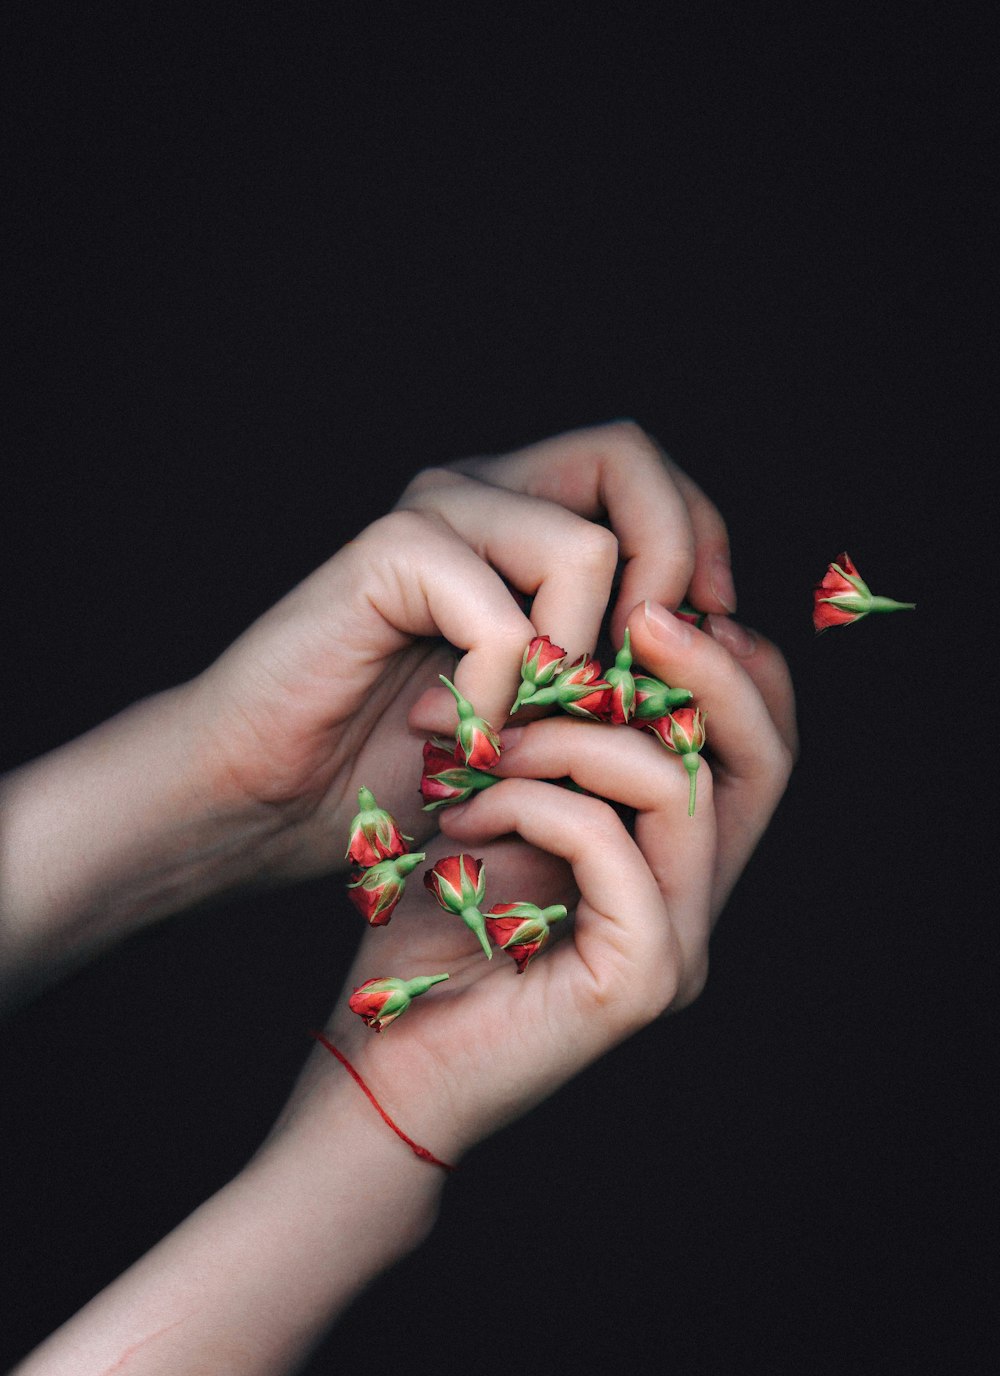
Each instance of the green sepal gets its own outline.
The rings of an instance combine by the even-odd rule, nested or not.
[[[655,720],[667,715],[679,707],[687,705],[692,699],[693,693],[689,690],[671,687],[652,675],[637,675],[635,679],[636,690],[649,695],[641,702],[637,702],[634,714],[636,720],[643,721]]]
[[[489,941],[484,919],[478,907],[471,905],[462,909],[459,914],[465,924],[477,937],[487,957],[492,960],[493,952]]]

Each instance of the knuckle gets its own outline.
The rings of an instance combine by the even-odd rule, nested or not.
[[[583,522],[574,546],[573,555],[573,566],[611,577],[617,566],[619,555],[619,542],[617,536],[608,528],[589,522]]]
[[[613,448],[627,458],[662,467],[664,462],[663,455],[659,445],[647,431],[634,420],[626,419],[613,422],[605,427],[605,434]]]
[[[709,968],[709,959],[707,947],[703,947],[689,958],[685,965],[683,977],[678,980],[678,985],[674,998],[669,1006],[678,1011],[691,1005],[703,992],[708,980]]]
[[[432,465],[421,470],[409,481],[400,498],[398,505],[403,506],[418,499],[428,492],[452,482],[461,481],[460,475],[440,465]]]

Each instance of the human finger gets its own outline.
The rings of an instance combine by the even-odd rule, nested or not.
[[[533,598],[530,615],[533,627],[565,649],[571,660],[594,650],[610,594],[618,558],[618,543],[611,531],[550,500],[499,487],[445,468],[426,470],[414,480],[401,499],[403,508],[433,513],[471,547],[481,559],[499,571],[517,589]]]
[[[689,779],[680,759],[644,731],[577,720],[564,716],[543,719],[523,728],[510,728],[503,733],[504,750],[496,771],[503,778],[572,779],[576,784],[606,800],[635,810],[634,836],[670,913],[683,955],[683,1001],[690,1001],[703,986],[707,972],[707,946],[711,923],[711,904],[716,844],[716,829],[711,772],[706,761],[699,760],[696,809],[692,817],[688,813]]]
[[[787,734],[794,722],[790,684],[778,650],[755,632],[747,632],[741,641],[736,623],[726,625],[731,645],[742,650],[741,655],[656,604],[647,603],[634,609],[628,620],[635,661],[664,681],[691,689],[696,704],[705,712],[708,725],[708,745],[712,755],[718,834],[718,855],[712,907],[716,915],[761,835],[784,790],[794,759],[794,737]],[[770,706],[757,682],[758,678],[772,700]]]
[[[619,644],[628,610],[646,597],[674,608],[687,596],[703,611],[732,612],[736,607],[727,530],[721,514],[696,483],[663,453],[659,445],[634,422],[621,421],[566,433],[500,457],[462,460],[450,467],[483,480],[560,504],[592,520],[606,517],[619,542],[624,568],[612,620],[612,633]]]
[[[512,832],[528,842],[568,861],[581,894],[575,916],[572,986],[580,1008],[607,1015],[623,1034],[664,1010],[676,996],[681,983],[683,954],[673,922],[656,880],[639,847],[609,803],[584,794],[568,793],[538,780],[510,778],[481,794],[472,802],[441,817],[442,830],[456,842],[471,847]],[[550,958],[548,979],[565,978],[569,956],[563,948]]]
[[[331,561],[329,578],[322,570],[295,590],[294,596],[307,599],[325,634],[324,653],[333,655],[338,679],[353,666],[355,679],[366,687],[387,659],[417,638],[442,638],[464,652],[454,673],[456,685],[489,722],[503,722],[516,692],[523,649],[534,631],[501,576],[440,520],[421,513],[396,510],[373,524],[345,549],[343,562]],[[451,734],[455,727],[455,702],[443,688],[423,729]]]

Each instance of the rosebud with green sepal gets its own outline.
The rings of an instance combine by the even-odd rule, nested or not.
[[[495,904],[485,916],[486,928],[492,940],[515,960],[518,974],[523,974],[528,964],[549,940],[551,923],[566,917],[567,909],[561,904],[542,909],[530,902]]]
[[[873,595],[848,556],[845,552],[838,556],[838,560],[830,564],[822,580],[814,589],[813,623],[817,634],[836,625],[850,624],[873,612],[886,612],[916,608],[915,604],[895,601],[891,599]]]
[[[371,926],[382,926],[388,923],[396,906],[403,895],[406,877],[426,858],[424,853],[408,853],[379,862],[368,868],[355,883],[348,885],[348,896]]]
[[[458,745],[456,756],[472,767],[485,770],[493,767],[499,761],[501,746],[499,735],[485,719],[477,715],[471,703],[465,699],[453,683],[443,675],[438,675],[455,697],[459,720],[455,735]]]
[[[699,753],[704,746],[706,737],[705,726],[706,714],[699,708],[683,707],[656,720],[645,724],[667,748],[679,755],[690,778],[688,816],[693,815],[695,810],[696,784],[699,765]]]
[[[611,685],[602,679],[599,662],[585,654],[570,667],[560,670],[553,681],[523,699],[520,705],[557,705],[574,715],[600,720],[611,692]]]
[[[387,977],[370,979],[355,989],[349,1000],[349,1007],[362,1018],[371,1029],[379,1033],[409,1008],[412,1001],[435,985],[449,978],[447,972],[437,975],[418,977],[408,980],[395,977]]]
[[[475,934],[488,958],[492,959],[492,952],[486,932],[481,908],[485,898],[485,875],[483,862],[466,854],[442,858],[423,877],[424,884],[445,911],[458,915]]]
[[[689,703],[693,695],[690,690],[679,688],[672,688],[656,677],[646,674],[635,675],[635,706],[632,724],[644,726],[657,719]]]
[[[435,741],[427,741],[423,748],[423,770],[419,788],[425,800],[423,811],[430,811],[464,802],[475,793],[498,782],[497,776],[482,771],[456,761],[454,750],[450,750]]]
[[[407,852],[406,842],[413,840],[401,832],[391,814],[378,806],[371,791],[364,786],[359,789],[358,797],[360,810],[351,822],[350,831],[350,843],[345,856],[358,868],[368,868],[385,859],[394,857]]]
[[[535,636],[524,651],[521,668],[521,681],[515,701],[511,709],[511,716],[536,692],[550,684],[564,666],[566,651],[554,644],[548,636]]]
[[[604,705],[604,714],[602,719],[613,724],[626,724],[632,716],[635,708],[636,688],[635,679],[631,671],[633,662],[630,645],[630,632],[626,627],[623,646],[616,656],[615,663],[604,675],[604,679],[610,686],[611,690]]]

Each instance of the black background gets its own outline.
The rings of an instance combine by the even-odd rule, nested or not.
[[[258,614],[390,504],[409,476],[430,462],[501,450],[578,425],[635,416],[711,494],[729,521],[741,616],[783,646],[797,684],[804,752],[787,796],[716,932],[710,986],[693,1008],[653,1026],[463,1162],[432,1240],[356,1302],[307,1369],[312,1373],[406,1360],[412,1370],[741,1372],[775,1364],[802,1371],[984,1370],[989,1276],[986,1126],[995,897],[980,888],[988,681],[976,682],[988,572],[995,409],[985,403],[989,49],[972,21],[960,32],[946,7],[818,7],[632,6],[591,16],[547,6],[528,22],[500,8],[450,20],[383,6],[365,22],[326,5],[179,12],[177,8],[5,5],[3,116],[13,153],[5,199],[6,387],[2,513],[4,765],[31,759],[144,695],[196,674]],[[11,1017],[3,1034],[2,1362],[13,1361],[240,1169],[270,1125],[341,983],[359,929],[336,877],[182,916],[130,941]],[[875,591],[919,603],[918,611],[812,637],[810,587],[845,546]]]

